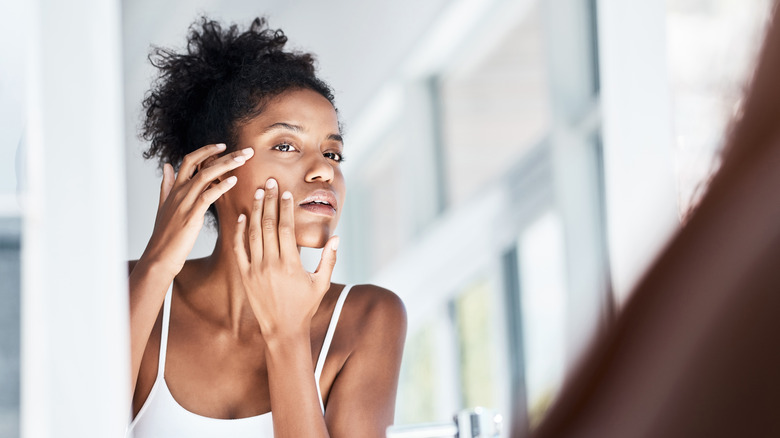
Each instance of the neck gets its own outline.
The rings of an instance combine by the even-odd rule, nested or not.
[[[215,247],[211,255],[199,261],[189,278],[194,279],[191,290],[197,291],[193,299],[199,303],[198,307],[206,310],[220,324],[226,327],[237,337],[248,330],[253,331],[257,329],[257,321],[248,301],[245,289],[242,282],[237,260],[233,248],[233,236],[236,231],[233,224],[227,225],[221,224]]]

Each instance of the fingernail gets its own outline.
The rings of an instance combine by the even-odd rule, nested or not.
[[[231,176],[226,179],[226,181],[227,183],[233,185],[231,184],[235,184],[237,180],[237,177],[235,176]]]
[[[263,198],[264,194],[264,190],[262,189],[258,189],[255,194],[255,199],[257,199],[258,200]]]
[[[217,150],[222,150],[226,149],[226,144],[222,143],[219,143],[215,145],[215,146]]]
[[[282,194],[281,198],[287,200],[292,199],[292,195],[291,192],[287,191],[286,191]]]
[[[276,188],[276,183],[275,179],[272,178],[267,181],[266,186],[267,189],[273,189],[275,186]]]
[[[242,150],[242,152],[244,155],[251,156],[255,153],[254,152],[253,148],[246,148]]]
[[[246,157],[242,156],[236,156],[235,158],[234,156],[234,161],[241,163],[247,162],[246,161]]]
[[[339,244],[340,238],[337,236],[338,237],[334,238],[333,243],[331,247],[332,250],[335,251],[337,250]]]
[[[244,214],[240,214],[238,217],[238,218],[237,222],[240,223],[244,222],[245,218],[246,218]]]

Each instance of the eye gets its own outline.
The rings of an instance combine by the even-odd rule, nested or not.
[[[281,152],[293,152],[298,150],[295,147],[288,143],[281,143],[272,147],[272,149],[277,150]]]
[[[327,152],[323,154],[326,158],[328,158],[339,163],[343,162],[345,160],[342,154],[341,153],[333,152]]]

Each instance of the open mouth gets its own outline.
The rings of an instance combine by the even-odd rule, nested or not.
[[[334,215],[336,211],[335,203],[335,197],[332,193],[325,191],[320,191],[311,195],[302,201],[299,205],[302,209],[316,214],[320,214],[330,216]]]

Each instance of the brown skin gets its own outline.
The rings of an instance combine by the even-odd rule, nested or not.
[[[334,306],[343,286],[329,283],[339,238],[332,236],[345,201],[345,183],[338,161],[342,146],[335,109],[324,97],[310,90],[292,90],[270,101],[260,115],[239,127],[238,145],[253,149],[248,154],[238,151],[215,159],[222,150],[211,144],[187,156],[174,182],[172,167],[165,166],[156,228],[142,258],[131,266],[130,287],[133,408],[136,414],[146,400],[156,379],[161,329],[161,305],[168,286],[175,276],[165,378],[175,400],[187,410],[212,418],[244,418],[273,410],[275,437],[337,437],[344,436],[383,437],[385,428],[392,423],[399,370],[406,328],[404,305],[394,293],[372,285],[354,286],[347,299],[319,382],[327,411],[323,418],[313,377],[314,368]],[[213,201],[220,217],[219,234],[213,255],[202,259],[185,261],[199,231],[204,212]],[[334,214],[318,214],[298,205],[315,191],[333,194]],[[300,246],[324,247],[322,259],[315,273],[306,272],[300,263]]]

